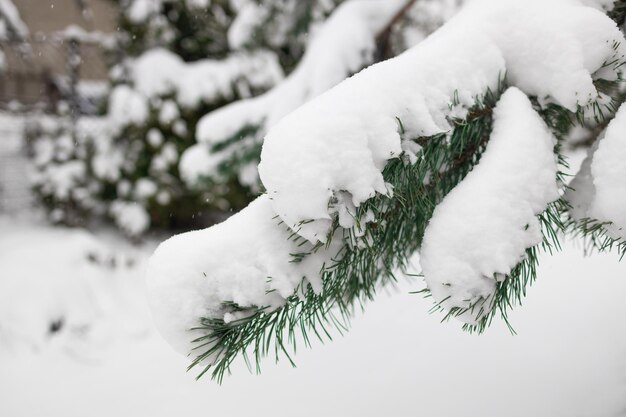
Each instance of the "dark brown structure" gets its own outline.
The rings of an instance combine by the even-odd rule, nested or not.
[[[80,80],[81,85],[92,90],[108,78],[108,70],[103,45],[116,32],[116,2],[111,0],[13,0],[22,20],[28,28],[29,34],[26,39],[8,39],[0,42],[0,48],[4,56],[5,67],[0,71],[0,108],[18,107],[25,108],[46,106],[51,107],[61,98],[71,93],[72,87]]]

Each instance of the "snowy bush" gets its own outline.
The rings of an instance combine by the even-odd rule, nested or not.
[[[89,162],[97,151],[94,147],[96,142],[91,140],[93,135],[104,140],[97,141],[99,147],[106,146],[104,141],[110,137],[104,132],[107,128],[105,120],[97,118],[82,118],[74,130],[67,118],[38,115],[36,120],[29,123],[26,128],[26,137],[33,150],[31,182],[34,191],[47,210],[49,217],[53,222],[71,225],[82,225],[89,214],[103,214],[106,209],[100,198],[103,192],[103,185],[97,178],[93,170],[104,169],[104,167],[92,167]],[[108,164],[115,164],[116,160],[112,159]]]
[[[108,99],[108,109],[101,119],[108,129],[95,135],[63,122],[58,126],[42,126],[41,145],[36,146],[36,164],[35,189],[48,208],[53,220],[73,224],[92,215],[111,217],[122,230],[134,236],[145,232],[149,226],[181,228],[210,224],[229,210],[242,208],[254,197],[256,170],[260,145],[237,154],[237,175],[205,177],[202,182],[187,180],[192,175],[179,169],[180,157],[195,144],[196,124],[200,118],[234,101],[252,98],[276,85],[302,53],[303,35],[337,5],[334,1],[299,2],[199,1],[179,1],[133,0],[122,4],[120,45],[129,56],[111,69],[113,88]],[[81,142],[65,156],[64,149],[68,141]],[[251,13],[263,19],[251,22]],[[217,168],[219,157],[215,154],[212,158]],[[89,182],[88,193],[81,192]],[[79,193],[71,191],[75,186],[80,189]]]
[[[101,117],[99,123],[107,128],[95,132],[83,116],[75,133],[67,121],[40,127],[45,131],[35,142],[35,164],[39,169],[35,179],[36,191],[50,207],[53,220],[75,223],[74,219],[102,212],[92,210],[97,206],[104,207],[122,229],[132,235],[142,234],[149,226],[185,226],[171,222],[184,221],[210,206],[226,209],[246,201],[245,192],[230,191],[227,184],[203,192],[190,189],[181,182],[177,167],[180,154],[194,142],[193,135],[195,123],[199,115],[218,107],[236,97],[262,90],[276,83],[283,75],[272,54],[262,53],[234,55],[222,61],[203,60],[187,64],[174,54],[163,49],[153,49],[126,64],[127,82],[119,84],[110,92],[107,114]],[[135,211],[143,211],[142,219],[134,226],[121,226],[130,222],[124,218],[133,204]],[[91,184],[89,194],[82,191],[86,182]]]
[[[622,255],[626,252],[623,193],[626,165],[623,157],[626,143],[620,137],[625,119],[619,83],[626,58],[626,41],[619,28],[625,23],[622,7],[612,10],[608,1],[554,0],[550,1],[474,0],[436,32],[402,55],[369,67],[314,98],[296,94],[282,118],[271,116],[273,96],[281,105],[289,99],[285,85],[306,83],[311,93],[316,71],[302,69],[308,58],[281,84],[264,96],[234,104],[207,116],[200,124],[199,138],[212,145],[239,131],[236,121],[243,115],[260,130],[263,143],[259,175],[266,192],[241,211],[217,226],[172,237],[158,247],[149,264],[148,287],[155,320],[165,339],[181,353],[194,357],[191,363],[221,381],[235,357],[254,352],[256,361],[270,352],[285,353],[299,333],[307,346],[313,336],[324,340],[330,326],[345,329],[354,307],[373,297],[380,286],[393,281],[416,252],[420,254],[426,294],[434,300],[433,310],[463,320],[466,330],[482,332],[498,314],[506,321],[508,310],[522,299],[534,279],[539,251],[557,251],[562,235],[583,233],[597,249],[617,248]],[[576,123],[594,129],[607,125],[604,134],[590,138],[596,149],[569,189],[562,171],[566,162],[560,148]],[[342,7],[354,7],[350,19],[360,11],[359,45],[371,45],[379,17],[396,15],[385,8],[412,6],[414,2],[354,2]],[[331,26],[332,17],[311,41],[310,51]],[[339,81],[332,71],[325,74],[328,86]],[[300,70],[309,75],[294,83]],[[347,62],[343,69],[358,71]]]

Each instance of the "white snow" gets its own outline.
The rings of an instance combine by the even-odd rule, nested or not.
[[[626,239],[626,106],[622,105],[613,120],[609,123],[604,136],[599,142],[598,147],[594,154],[591,169],[595,191],[595,195],[590,208],[590,217],[605,222],[613,223],[607,226],[609,232],[616,238]]]
[[[622,105],[614,118],[609,124],[605,131],[601,133],[594,145],[590,150],[580,170],[570,185],[571,189],[566,194],[566,198],[571,206],[570,213],[573,219],[577,220],[592,219],[605,223],[605,228],[611,237],[618,239],[626,239],[626,184],[624,180],[626,176],[626,142],[623,131],[626,127],[626,106]]]
[[[592,82],[592,75],[615,56],[623,59],[625,39],[612,21],[598,10],[578,5],[576,1],[558,0],[548,3],[536,0],[521,3],[511,0],[495,2],[477,0],[471,3],[441,29],[414,48],[396,58],[370,67],[304,105],[280,121],[266,136],[259,167],[261,179],[271,198],[274,211],[293,229],[298,229],[300,235],[311,241],[323,240],[331,222],[327,201],[338,191],[349,193],[355,207],[377,194],[388,194],[381,172],[388,160],[399,157],[402,151],[397,118],[401,119],[408,137],[427,136],[450,130],[447,116],[460,116],[489,88],[495,90],[499,80],[506,72],[508,82],[529,95],[536,95],[544,102],[555,102],[569,109],[588,105],[599,96]],[[602,76],[612,79],[617,74],[602,68]],[[613,49],[614,43],[621,43],[616,53]],[[454,97],[458,97],[459,104],[454,107]],[[314,220],[300,227],[300,222]]]
[[[224,153],[216,152],[208,152],[203,146],[192,146],[182,154],[179,166],[180,168],[181,177],[186,183],[191,185],[197,183],[200,178],[207,177],[218,178],[216,174],[220,165],[225,160]]]
[[[56,38],[62,41],[69,40],[74,40],[87,43],[96,43],[106,48],[114,48],[116,45],[116,37],[112,34],[94,30],[95,31],[88,31],[76,24],[71,24],[62,30],[45,35],[51,38]]]
[[[148,142],[152,147],[157,148],[162,144],[164,140],[163,135],[160,130],[159,130],[155,128],[151,128],[147,133],[146,138]]]
[[[159,121],[161,124],[166,126],[171,124],[175,121],[180,117],[180,113],[177,104],[172,100],[167,100],[162,103],[159,113]]]
[[[92,160],[92,168],[96,177],[101,179],[105,179],[112,182],[118,181],[121,175],[121,170],[124,163],[124,155],[120,149],[114,146],[111,142],[101,137],[94,143],[97,150]]]
[[[84,161],[73,160],[60,164],[50,164],[38,172],[32,174],[32,179],[33,183],[41,186],[43,191],[47,194],[53,195],[57,199],[63,200],[67,199],[78,190],[77,186],[85,177],[87,170]]]
[[[592,148],[588,150],[586,156],[583,160],[580,168],[570,183],[569,188],[563,196],[570,206],[569,211],[570,217],[576,221],[580,221],[588,218],[588,211],[595,194],[595,188],[593,184],[593,178],[591,175],[591,165],[593,157],[593,153],[597,148],[597,141]]]
[[[147,19],[152,15],[159,12],[161,6],[162,0],[132,0],[126,12],[126,14],[131,21],[136,24],[144,22]]]
[[[145,257],[143,252],[139,253],[120,241],[115,249],[86,231],[37,226],[37,215],[30,213],[29,225],[24,223],[25,218],[0,217],[0,269],[2,273],[0,280],[0,357],[10,352],[39,352],[56,349],[87,360],[96,358],[98,352],[103,352],[121,338],[146,333],[150,329],[145,323],[146,314],[137,302],[136,288],[141,284],[137,277]],[[56,321],[58,328],[55,332],[50,327]]]
[[[140,124],[146,121],[149,115],[149,111],[147,99],[141,94],[127,85],[119,85],[112,90],[109,99],[108,117],[116,126],[123,127],[129,124]]]
[[[156,15],[156,18],[162,17],[158,14],[161,12],[164,3],[172,2],[172,0],[130,0],[125,11],[126,14],[131,21],[136,24],[141,24],[150,18]],[[184,0],[188,8],[207,8],[211,4],[211,0]]]
[[[280,415],[297,410],[301,417],[328,415],[375,417],[383,415],[406,417],[419,413],[441,417],[475,416],[492,417],[567,417],[578,416],[613,417],[622,415],[626,402],[624,317],[626,306],[621,300],[626,288],[626,264],[609,253],[583,259],[580,249],[568,244],[564,253],[541,257],[540,276],[523,308],[512,311],[510,318],[519,335],[513,337],[503,323],[495,323],[485,335],[473,336],[460,332],[457,325],[439,323],[440,316],[426,314],[430,301],[409,293],[416,283],[401,281],[398,290],[380,294],[363,313],[358,312],[349,334],[324,345],[314,342],[314,349],[298,348],[295,370],[285,360],[276,365],[271,358],[263,362],[262,375],[250,375],[241,361],[234,364],[233,373],[221,387],[206,378],[195,382],[195,372],[185,372],[186,359],[172,352],[152,327],[141,283],[142,268],[152,246],[131,248],[122,241],[58,228],[0,218],[0,344],[0,415],[15,417],[82,417],[199,415],[207,412],[234,417]],[[49,324],[65,313],[66,322],[59,332],[49,335]],[[85,259],[95,246],[96,263]],[[383,360],[371,360],[388,351]],[[311,401],[312,392],[322,400]]]
[[[536,216],[544,211],[549,203],[559,198],[556,180],[557,168],[553,150],[556,140],[524,94],[516,88],[510,88],[502,96],[494,110],[494,126],[487,147],[478,164],[457,187],[452,190],[435,209],[426,229],[420,254],[424,277],[435,301],[445,308],[475,308],[461,319],[472,322],[489,312],[496,281],[504,278],[514,266],[524,258],[526,249],[540,243],[542,239],[541,226]]]
[[[130,236],[138,236],[147,230],[150,225],[150,217],[145,208],[137,202],[130,202],[118,200],[112,203],[110,207],[110,213],[118,227]]]
[[[165,171],[175,163],[178,159],[178,152],[175,145],[172,143],[167,143],[161,147],[161,151],[157,155],[153,157],[150,167],[150,172],[154,174]]]
[[[145,178],[140,178],[135,185],[135,196],[139,201],[143,201],[149,199],[157,193],[158,189],[157,185],[151,179]]]
[[[227,35],[229,46],[235,50],[243,48],[248,41],[253,37],[258,22],[266,17],[269,10],[260,4],[252,2],[247,2],[242,5],[232,23],[229,27]]]
[[[148,99],[171,93],[175,95],[176,99],[182,106],[192,108],[197,106],[203,101],[210,103],[222,98],[231,99],[237,90],[234,89],[236,83],[247,82],[248,88],[265,89],[271,87],[283,78],[282,71],[274,54],[266,51],[261,51],[250,53],[235,53],[223,60],[202,60],[190,63],[186,63],[177,55],[165,49],[156,48],[144,53],[130,64],[131,79],[136,90]]]
[[[197,128],[197,139],[201,144],[194,146],[207,152],[209,147],[230,138],[245,125],[260,126],[258,137],[252,143],[258,142],[263,134],[284,116],[310,99],[322,93],[370,63],[375,49],[375,38],[378,33],[405,2],[400,0],[354,0],[342,4],[312,36],[307,46],[305,54],[295,70],[281,83],[267,93],[250,99],[238,101],[210,113],[201,119]],[[181,170],[189,172],[207,172],[201,168],[188,166],[181,162]],[[250,141],[235,144],[235,149],[248,145]],[[198,179],[190,177],[191,184]],[[212,171],[213,176],[218,174]],[[248,5],[253,8],[258,6]]]
[[[267,307],[271,310],[283,305],[287,297],[291,296],[299,285],[305,290],[308,282],[318,291],[321,287],[319,272],[323,263],[328,262],[337,249],[336,245],[306,257],[301,263],[293,263],[291,254],[310,250],[311,245],[300,247],[288,238],[290,234],[286,227],[278,225],[279,221],[273,213],[267,196],[261,196],[242,211],[245,215],[233,216],[220,224],[208,229],[180,234],[166,241],[159,246],[150,261],[147,273],[147,289],[156,325],[166,340],[182,354],[187,355],[192,347],[189,329],[197,326],[199,317],[219,318],[227,320],[237,316],[222,304],[233,301],[241,307]]]
[[[595,72],[615,56],[624,57],[622,45],[615,53],[612,45],[625,40],[613,21],[600,12],[571,0],[556,0],[548,4],[538,0],[523,2],[477,0],[421,44],[396,58],[371,66],[287,115],[272,128],[265,139],[258,172],[268,193],[221,225],[199,232],[182,235],[162,244],[151,260],[148,278],[153,309],[159,327],[168,341],[181,351],[189,350],[187,330],[203,316],[223,317],[226,312],[220,309],[222,301],[241,301],[243,306],[276,305],[295,287],[293,276],[307,279],[315,289],[316,275],[306,273],[303,264],[289,264],[290,243],[282,240],[286,232],[271,219],[277,215],[290,229],[313,244],[327,239],[333,216],[351,210],[378,194],[390,196],[390,189],[381,174],[388,160],[403,155],[399,118],[408,139],[451,131],[448,117],[462,117],[489,88],[495,92],[505,72],[509,83],[519,88],[509,91],[498,116],[523,130],[537,135],[529,145],[539,149],[523,149],[524,142],[518,144],[526,158],[513,161],[518,175],[510,179],[516,188],[505,192],[504,208],[491,200],[485,203],[497,216],[489,227],[494,238],[472,263],[455,303],[461,303],[469,290],[477,297],[489,291],[473,284],[484,274],[505,273],[522,258],[525,249],[540,239],[535,216],[556,198],[554,161],[545,128],[539,121],[522,95],[537,94],[542,103],[555,102],[570,109],[591,104],[598,96],[591,79]],[[264,295],[267,276],[284,283],[280,298]],[[496,141],[523,138],[503,125],[495,133]],[[487,261],[485,253],[496,245],[504,245],[496,259]],[[444,276],[431,276],[434,282],[447,283],[449,273],[456,273],[456,262]],[[526,127],[509,114],[512,110],[523,112]],[[321,266],[319,259],[337,252],[330,250],[309,259]],[[506,183],[494,182],[492,191],[504,193]],[[498,227],[515,236],[508,244]],[[520,204],[506,217],[506,204]],[[616,78],[616,74],[603,69],[603,77]],[[580,37],[581,26],[590,37]],[[339,201],[331,207],[329,202],[333,196]],[[496,161],[494,168],[484,168],[502,172]],[[520,193],[513,202],[511,192]],[[524,182],[539,181],[535,187]],[[341,238],[330,241],[342,245]],[[434,240],[434,251],[441,250]],[[536,160],[531,152],[541,154]]]

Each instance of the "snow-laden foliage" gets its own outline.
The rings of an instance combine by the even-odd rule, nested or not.
[[[512,269],[526,256],[526,249],[541,244],[543,237],[538,217],[551,202],[558,200],[557,177],[557,163],[554,153],[556,140],[545,123],[535,111],[527,97],[516,88],[510,88],[502,96],[495,108],[492,135],[479,163],[458,186],[453,189],[435,209],[424,234],[420,260],[427,285],[435,301],[448,310],[455,308],[471,309],[462,319],[472,323],[493,308],[491,304],[495,294],[497,281],[504,280]]]
[[[563,163],[557,143],[576,121],[585,122],[585,113],[611,118],[617,102],[606,93],[613,92],[626,56],[623,34],[606,14],[577,0],[532,1],[527,2],[476,0],[427,39],[398,57],[371,66],[310,101],[278,121],[265,136],[259,170],[266,193],[220,226],[175,237],[161,244],[151,260],[148,273],[148,288],[156,321],[165,338],[182,353],[196,356],[191,366],[200,365],[220,380],[233,360],[249,348],[257,361],[271,350],[287,353],[285,344],[301,332],[307,345],[311,332],[321,339],[328,325],[344,327],[354,305],[374,296],[379,284],[388,282],[414,252],[423,248],[425,278],[438,309],[445,308],[450,316],[470,317],[469,330],[484,330],[497,312],[506,319],[506,310],[526,293],[526,286],[535,279],[536,251],[558,249],[557,232],[565,230],[565,203],[560,197],[566,188],[556,162]]]
[[[403,0],[376,1],[368,0],[353,0],[344,3],[312,34],[303,57],[294,70],[284,81],[263,95],[233,103],[203,117],[198,125],[197,134],[198,144],[187,151],[182,157],[180,169],[186,181],[193,185],[206,179],[222,182],[236,175],[242,184],[254,188],[260,183],[255,168],[259,161],[260,145],[269,128],[291,111],[335,85],[344,79],[381,58],[378,54],[383,34],[396,14],[408,3]],[[424,1],[411,8],[412,14],[421,17],[405,23],[397,37],[405,36],[413,41],[433,30],[457,10],[459,2]],[[407,40],[395,42],[398,48],[406,46]]]
[[[102,123],[108,128],[103,132],[89,132],[64,122],[56,126],[41,126],[40,142],[76,142],[77,150],[49,158],[36,156],[38,172],[35,183],[37,194],[49,209],[53,220],[72,224],[89,221],[104,214],[113,218],[122,229],[133,236],[143,233],[151,226],[179,228],[190,228],[214,223],[230,210],[243,208],[252,198],[246,177],[256,178],[256,166],[251,166],[251,175],[244,168],[237,177],[215,179],[198,185],[184,180],[186,173],[179,171],[179,161],[182,154],[195,143],[196,124],[200,117],[234,101],[257,96],[280,82],[301,53],[294,45],[303,42],[302,36],[293,37],[294,32],[304,34],[336,6],[334,1],[307,2],[306,8],[299,2],[254,1],[255,8],[262,9],[266,25],[255,29],[266,34],[266,42],[254,35],[254,42],[244,41],[235,24],[236,18],[254,3],[244,1],[178,2],[154,0],[132,0],[123,3],[121,10],[119,43],[127,57],[111,69],[112,88]],[[89,193],[55,193],[60,181],[67,190],[89,183]],[[248,160],[258,160],[260,145],[239,156]],[[226,33],[241,38],[239,44],[230,46],[225,37]],[[34,150],[60,148],[42,144]],[[52,167],[45,166],[44,160],[55,161]],[[61,174],[55,176],[45,175],[52,170]]]

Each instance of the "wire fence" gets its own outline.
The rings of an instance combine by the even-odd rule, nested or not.
[[[51,113],[56,111],[59,103],[64,102],[76,107],[77,114],[93,114],[98,110],[97,101],[106,89],[108,70],[108,58],[106,49],[98,41],[86,41],[69,38],[58,38],[23,41],[0,41],[3,64],[0,70],[0,110],[17,111],[27,111],[40,110]]]

